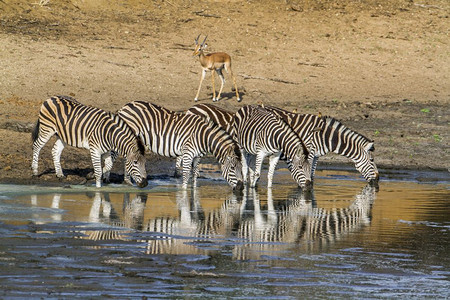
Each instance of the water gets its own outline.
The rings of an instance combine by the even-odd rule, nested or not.
[[[208,298],[263,299],[332,298],[431,298],[450,298],[450,268],[449,250],[450,210],[448,173],[433,181],[426,173],[394,172],[385,175],[378,192],[364,183],[355,173],[340,171],[322,171],[318,173],[313,193],[306,194],[297,190],[288,173],[279,171],[275,177],[274,188],[269,190],[263,185],[256,190],[250,189],[235,195],[223,180],[201,180],[198,189],[182,191],[176,179],[152,181],[145,190],[119,185],[106,186],[99,191],[93,187],[75,186],[64,188],[0,185],[0,298],[91,298],[95,297],[122,298]]]

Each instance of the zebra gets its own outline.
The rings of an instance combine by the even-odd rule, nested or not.
[[[208,152],[213,154],[218,160],[221,165],[222,174],[229,184],[235,189],[240,189],[243,187],[242,182],[242,168],[240,148],[228,133],[211,122],[205,121],[202,117],[174,112],[158,105],[142,101],[134,101],[123,106],[118,113],[132,128],[136,135],[140,136],[149,150],[160,155],[168,157],[182,157],[183,173],[183,183],[182,188],[186,189],[192,172],[193,186],[196,186],[198,174],[198,166],[200,158]]]
[[[377,184],[379,177],[379,173],[372,154],[375,149],[374,145],[374,141],[350,129],[344,125],[338,120],[328,116],[321,117],[309,114],[304,114],[292,113],[280,108],[269,106],[266,109],[276,114],[284,119],[299,136],[304,142],[309,151],[308,160],[311,165],[311,177],[313,181],[319,157],[325,155],[330,152],[333,152],[345,156],[353,161],[357,170],[359,171],[366,181],[372,184]],[[321,128],[321,130],[315,130],[315,128]]]
[[[230,111],[222,109],[214,105],[208,104],[198,104],[191,107],[186,113],[189,114],[199,115],[207,119],[212,121],[232,135],[234,135],[233,121],[235,114]],[[268,177],[268,183],[270,187],[273,179],[273,172],[269,172]],[[246,173],[245,163],[243,165],[244,183],[246,180]],[[289,169],[291,169],[291,164],[288,164]],[[246,161],[243,158],[243,163]]]
[[[33,149],[32,168],[33,176],[38,176],[38,163],[40,151],[54,134],[58,135],[52,151],[52,155],[55,168],[56,176],[60,178],[64,177],[60,162],[61,153],[66,145],[82,148],[89,149],[96,179],[96,187],[102,187],[102,174],[110,171],[112,164],[106,164],[102,171],[101,162],[101,156],[105,154],[107,163],[111,160],[110,155],[111,151],[124,156],[126,159],[125,168],[139,187],[147,187],[147,175],[145,167],[145,148],[141,141],[136,137],[130,127],[117,115],[94,107],[83,105],[73,98],[65,96],[56,96],[48,99],[42,104],[36,125],[32,133]]]
[[[290,160],[289,169],[294,179],[300,187],[309,189],[311,186],[310,169],[310,165],[306,158],[309,155],[303,143],[297,135],[285,121],[262,107],[249,105],[242,108],[234,115],[233,122],[234,137],[238,143],[246,153],[245,158],[250,171],[250,186],[255,187],[260,175],[263,159],[269,155],[268,187],[272,187],[273,174],[277,163],[282,153]]]
[[[305,144],[309,152],[308,160],[311,164],[311,179],[313,180],[319,157],[331,152],[343,155],[351,159],[355,164],[356,168],[369,183],[376,184],[379,178],[379,174],[373,158],[374,145],[374,141],[367,138],[343,125],[341,122],[331,117],[322,117],[310,114],[304,114],[292,113],[286,110],[272,106],[267,106],[264,108],[276,114],[284,119],[299,136]],[[190,108],[187,113],[199,115],[214,122],[229,132],[233,118],[234,113],[210,104],[197,104]],[[283,155],[280,159],[286,159]]]

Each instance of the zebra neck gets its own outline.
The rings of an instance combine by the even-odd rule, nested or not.
[[[118,121],[117,119],[113,121],[115,123],[112,127],[109,133],[109,140],[111,145],[110,147],[115,151],[119,153],[119,155],[124,156],[130,151],[130,146],[135,144],[132,141],[133,135],[131,131],[124,128],[125,124],[123,121]]]
[[[354,132],[340,124],[337,128],[333,128],[330,135],[324,137],[327,150],[324,154],[331,151],[337,154],[342,155],[353,160],[358,151],[356,151],[359,147],[359,140],[362,136]],[[327,129],[326,133],[329,131]]]
[[[232,141],[231,137],[223,130],[218,130],[220,129],[216,128],[212,130],[211,129],[209,136],[206,140],[207,140],[205,146],[207,147],[207,151],[211,153],[217,158],[220,163],[222,163],[225,161],[227,152],[225,150],[229,148],[229,145],[231,145]]]

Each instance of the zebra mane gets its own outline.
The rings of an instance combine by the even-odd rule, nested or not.
[[[334,118],[330,116],[321,116],[322,120],[325,122],[326,126],[333,126],[341,133],[348,132],[359,135],[360,136],[367,142],[370,143],[374,141],[359,133],[351,129],[344,125],[341,121]]]

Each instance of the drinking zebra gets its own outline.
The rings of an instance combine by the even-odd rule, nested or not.
[[[37,123],[32,133],[33,147],[32,172],[34,176],[38,175],[38,163],[40,151],[53,135],[57,134],[57,139],[52,150],[52,154],[57,177],[64,177],[60,162],[60,156],[65,144],[79,148],[89,149],[96,179],[96,186],[101,188],[102,174],[109,171],[112,165],[105,164],[105,169],[101,169],[101,155],[106,154],[106,162],[110,161],[110,154],[112,150],[126,158],[125,168],[139,187],[145,187],[147,184],[144,153],[145,148],[141,141],[136,137],[131,129],[118,115],[93,107],[83,105],[71,97],[61,96],[48,98],[42,105]]]
[[[303,143],[295,133],[284,120],[261,107],[255,106],[244,106],[235,115],[233,119],[233,127],[235,139],[245,152],[246,161],[250,171],[250,186],[255,187],[260,175],[263,159],[269,155],[268,187],[272,186],[273,173],[280,157],[282,153],[291,161],[289,168],[294,179],[301,188],[310,188],[311,181],[310,173],[311,175],[310,165],[306,158],[309,155]],[[244,167],[244,175],[246,173]]]
[[[319,157],[325,155],[330,152],[334,152],[345,156],[352,160],[355,164],[356,168],[368,182],[374,183],[378,181],[379,176],[377,168],[373,160],[374,142],[360,134],[346,127],[339,121],[330,117],[321,117],[310,114],[300,114],[294,113],[272,106],[264,107],[270,111],[275,113],[284,119],[299,136],[305,144],[309,152],[308,160],[311,164],[311,177],[313,181]],[[231,125],[233,119],[234,113],[210,104],[197,104],[190,108],[186,113],[200,115],[214,122],[228,131]],[[323,130],[316,130],[321,127]]]
[[[168,157],[182,157],[183,173],[183,188],[186,189],[192,171],[193,175],[193,184],[195,187],[197,179],[199,159],[208,152],[213,154],[217,158],[221,165],[222,174],[229,184],[234,188],[242,189],[241,157],[240,148],[228,133],[211,122],[205,121],[202,117],[174,112],[157,105],[141,101],[135,101],[127,104],[119,110],[119,114],[130,126],[134,131],[136,135],[140,136],[149,150],[160,155]]]
[[[311,177],[314,178],[315,169],[316,169],[319,157],[325,155],[330,152],[333,152],[345,156],[354,162],[356,168],[369,183],[376,184],[379,178],[379,174],[373,158],[374,145],[374,141],[350,129],[337,120],[331,117],[321,117],[309,114],[302,114],[292,113],[276,107],[270,106],[266,109],[282,117],[299,136],[305,143],[309,151],[308,161],[311,163]],[[318,127],[322,127],[321,131],[313,131]]]

